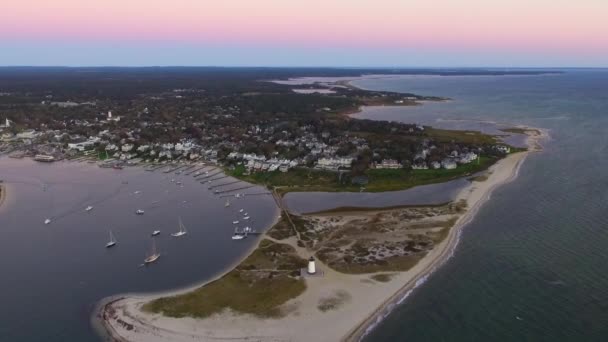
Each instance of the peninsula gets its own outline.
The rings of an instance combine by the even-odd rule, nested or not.
[[[188,289],[151,295],[130,295],[104,300],[95,316],[103,331],[119,341],[247,340],[252,337],[266,341],[309,341],[320,335],[330,341],[358,339],[390,307],[451,254],[460,231],[495,188],[513,179],[527,154],[540,150],[538,142],[546,132],[526,127],[503,128],[504,133],[527,135],[527,149],[506,145],[499,137],[478,132],[439,129],[420,124],[354,119],[348,115],[363,106],[413,106],[425,101],[444,101],[440,97],[358,89],[341,82],[298,85],[273,80],[307,76],[358,76],[365,70],[242,69],[238,72],[201,68],[184,73],[182,69],[107,69],[78,72],[50,69],[35,74],[17,73],[10,84],[1,84],[0,112],[6,116],[1,129],[0,153],[47,162],[63,159],[87,160],[100,166],[119,168],[138,165],[189,164],[201,162],[219,167],[228,175],[269,188],[282,212],[279,221],[264,233],[249,254],[213,279]],[[295,215],[283,205],[282,194],[293,191],[325,191],[380,192],[406,189],[419,185],[443,182],[466,176],[470,182],[450,203],[383,208],[337,208],[330,211]],[[68,85],[74,80],[90,86],[76,89]]]
[[[528,150],[511,154],[495,163],[460,192],[452,202],[439,205],[360,210],[347,208],[298,216],[291,214],[282,206],[282,219],[264,235],[256,249],[237,266],[214,279],[195,288],[152,295],[118,297],[101,305],[98,316],[106,330],[118,341],[188,341],[192,339],[246,341],[253,337],[265,341],[310,341],[321,335],[326,340],[356,341],[380,318],[387,313],[391,305],[400,301],[427,275],[450,256],[458,240],[460,230],[469,221],[497,187],[514,179],[527,155],[540,150],[539,141],[547,136],[544,131],[525,127],[518,127],[527,137]],[[306,274],[307,259],[315,257],[317,274]]]

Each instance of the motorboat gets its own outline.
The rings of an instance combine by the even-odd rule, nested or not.
[[[142,215],[144,214],[144,210],[139,209],[134,212],[138,215]]]
[[[160,235],[161,231],[159,230],[154,230],[151,234],[151,236],[156,236]]]

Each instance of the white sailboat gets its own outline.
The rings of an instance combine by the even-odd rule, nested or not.
[[[93,208],[93,206],[88,206],[85,208],[85,212],[86,210],[87,212],[92,210]]]
[[[47,225],[51,223],[51,219],[50,218],[46,218],[48,219],[45,219],[44,224]]]
[[[156,250],[156,246],[155,241],[154,239],[152,242],[152,249],[151,254],[144,259],[144,263],[147,264],[155,262],[160,256],[160,252],[159,254]]]
[[[171,234],[174,237],[180,237],[186,235],[187,233],[186,229],[181,220],[181,216],[179,219],[179,231]]]
[[[110,237],[110,241],[107,243],[105,247],[108,248],[115,246],[117,242],[111,230],[109,233]]]
[[[245,238],[246,237],[246,233],[240,233],[238,232],[238,228],[235,227],[235,231],[232,237],[232,240],[241,240]]]

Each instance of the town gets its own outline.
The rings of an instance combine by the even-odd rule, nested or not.
[[[484,168],[510,151],[510,147],[501,143],[494,137],[475,132],[445,131],[417,124],[353,119],[347,115],[366,105],[412,106],[422,101],[439,101],[444,99],[411,94],[365,91],[342,84],[285,85],[257,79],[260,75],[254,74],[247,80],[234,80],[227,75],[231,85],[204,83],[207,87],[159,89],[146,93],[135,91],[95,97],[84,91],[72,96],[64,89],[55,96],[53,90],[31,91],[0,89],[0,117],[4,116],[4,124],[0,126],[0,152],[15,157],[29,157],[46,162],[84,157],[102,167],[121,168],[125,166],[152,163],[206,162],[222,166],[233,175],[254,182],[276,185],[268,175],[306,170],[308,180],[334,173],[342,185],[361,187],[370,184],[370,175],[396,177],[393,173],[380,170],[402,170],[401,176],[411,176],[411,172],[427,170],[457,170],[461,166],[472,164]],[[463,168],[463,174],[470,174],[475,168]]]

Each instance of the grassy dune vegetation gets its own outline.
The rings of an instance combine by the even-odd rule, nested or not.
[[[306,266],[306,261],[298,257],[292,247],[288,245],[275,243],[269,240],[263,240],[257,249],[235,269],[219,279],[186,294],[158,299],[146,304],[143,309],[149,312],[160,313],[170,317],[182,317],[186,316],[204,318],[228,309],[241,313],[252,314],[261,317],[279,317],[283,315],[280,306],[289,300],[303,293],[306,287],[304,280],[297,278],[300,268]]]

